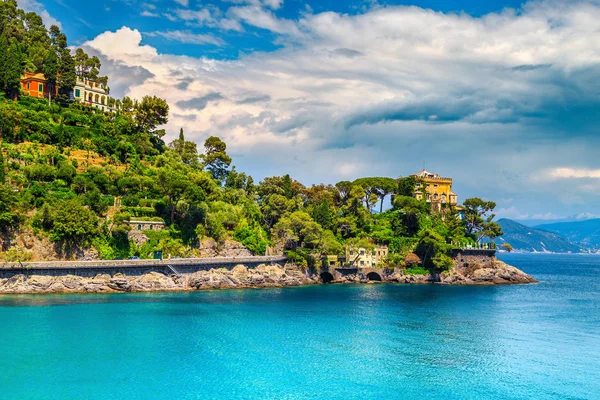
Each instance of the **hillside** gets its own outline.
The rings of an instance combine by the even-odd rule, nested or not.
[[[592,249],[596,249],[600,248],[600,219],[589,219],[591,220],[568,222],[555,223],[539,225],[534,228],[541,229],[559,234],[567,239],[584,247]]]
[[[510,243],[516,251],[537,252],[575,253],[583,251],[582,247],[572,242],[566,238],[556,233],[541,229],[529,227],[508,219],[501,219],[498,221],[504,233],[502,237],[495,240],[497,244]]]

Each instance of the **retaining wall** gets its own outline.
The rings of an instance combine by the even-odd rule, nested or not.
[[[286,257],[275,256],[271,257],[228,257],[193,259],[150,260],[76,261],[37,262],[17,263],[0,263],[0,278],[9,278],[17,274],[55,276],[73,275],[85,277],[91,277],[101,274],[108,274],[112,276],[119,273],[132,276],[138,276],[150,272],[158,272],[170,275],[174,273],[168,266],[172,266],[178,273],[192,273],[200,271],[221,268],[231,269],[237,265],[242,264],[249,268],[254,268],[262,264],[283,264],[287,261]]]

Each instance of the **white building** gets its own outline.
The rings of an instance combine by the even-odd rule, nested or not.
[[[108,105],[108,101],[109,97],[103,84],[95,82],[78,77],[74,89],[74,100],[88,105],[93,106],[102,111],[113,112],[117,112],[117,108],[114,104],[112,107]]]
[[[372,249],[350,247],[346,249],[346,260],[353,266],[357,268],[372,268],[376,267],[383,262],[388,253],[388,246],[376,246]]]

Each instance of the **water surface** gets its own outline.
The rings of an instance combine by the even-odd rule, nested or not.
[[[504,260],[535,276],[542,283],[534,285],[492,287],[468,287],[425,285],[326,285],[299,288],[144,294],[0,296],[0,399],[253,399],[262,398],[285,399],[389,399],[393,398],[418,399],[600,399],[600,256],[503,254]]]

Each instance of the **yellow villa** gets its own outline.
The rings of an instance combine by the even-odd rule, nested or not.
[[[446,205],[456,206],[458,203],[457,195],[452,190],[452,178],[441,177],[440,175],[429,172],[425,170],[423,170],[414,176],[421,180],[416,186],[416,190],[413,196],[417,199],[422,200],[424,195],[426,200],[429,204],[430,202],[433,211],[441,211],[442,207]]]

